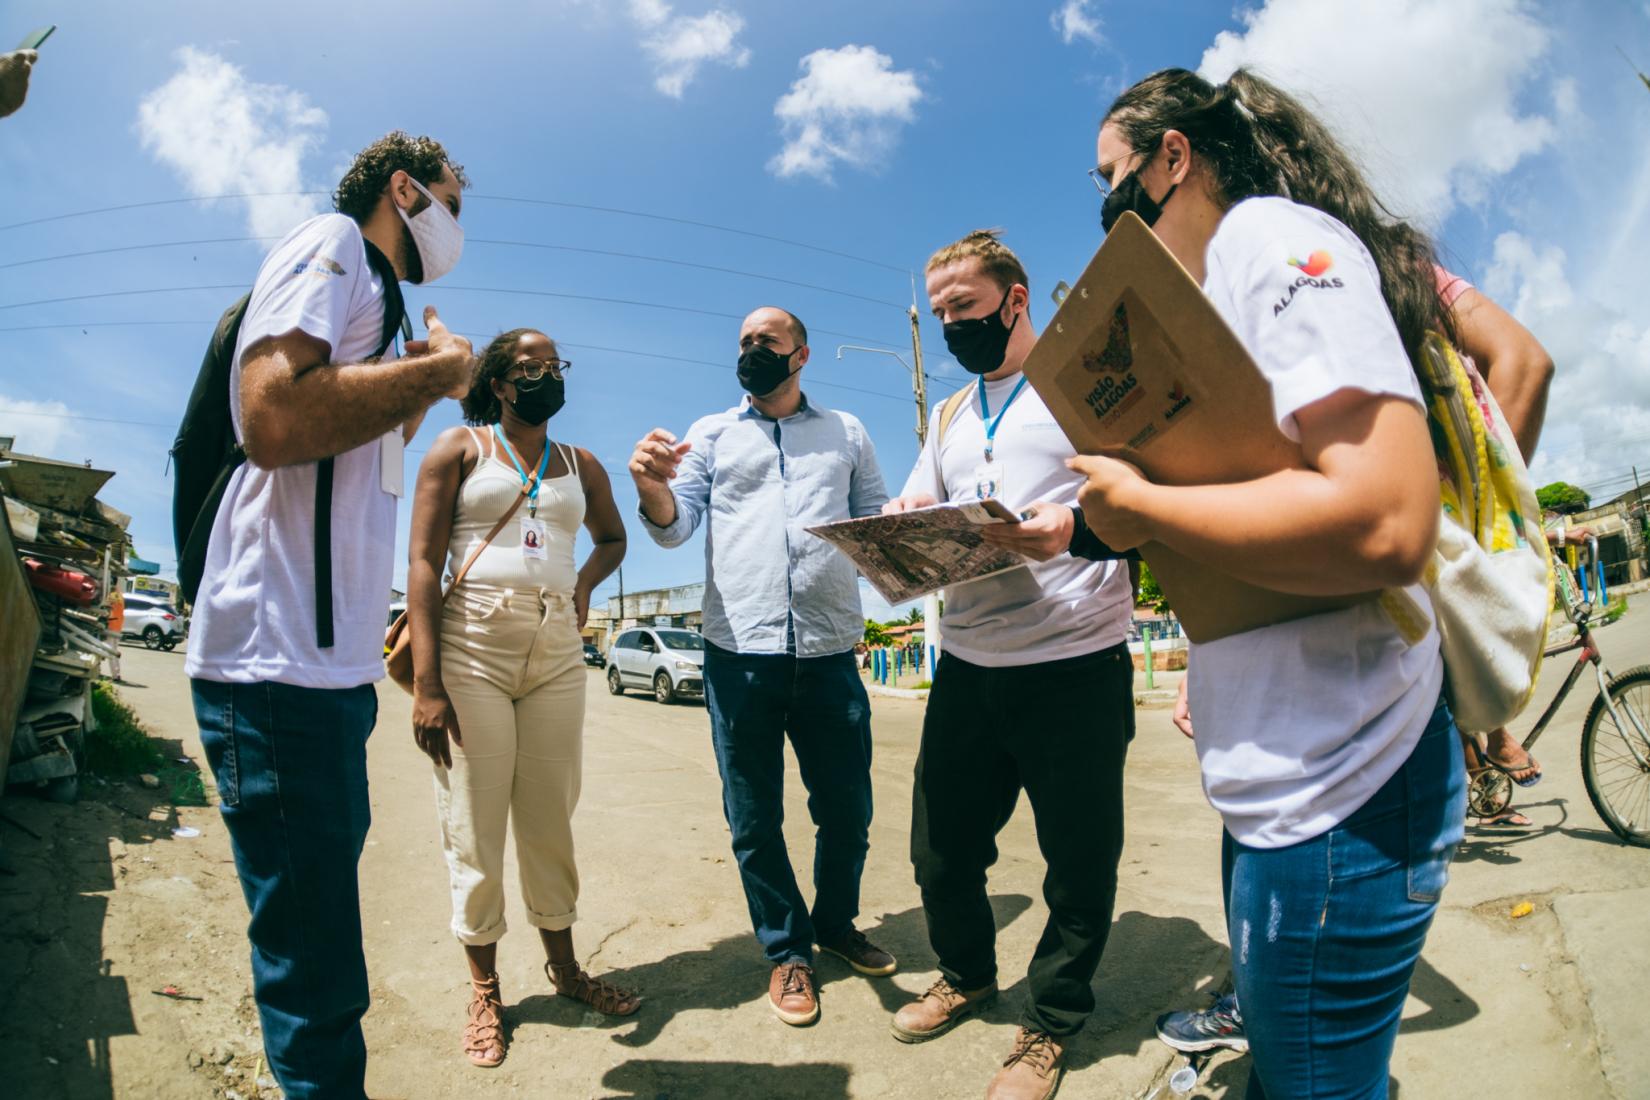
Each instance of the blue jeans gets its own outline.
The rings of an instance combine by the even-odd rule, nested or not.
[[[752,922],[767,959],[776,964],[795,958],[812,963],[814,943],[832,943],[854,928],[872,813],[870,709],[852,652],[816,658],[739,654],[707,644],[704,670],[714,749],[723,784],[724,808]],[[811,913],[802,900],[783,837],[784,740],[788,734],[795,753],[816,831],[814,870],[815,902]]]
[[[194,708],[248,908],[253,982],[268,1063],[289,1100],[363,1100],[366,1053],[360,1022],[370,1002],[359,915],[357,867],[370,822],[365,745],[377,718],[377,696],[372,684],[341,690],[318,690],[276,683],[231,684],[192,680]]]
[[[1247,1097],[1310,1100],[1387,1097],[1388,1065],[1413,971],[1448,876],[1448,865],[1464,832],[1465,784],[1462,750],[1448,705],[1441,698],[1430,723],[1404,765],[1353,815],[1321,836],[1281,849],[1256,849],[1223,836],[1223,870],[1235,984],[1253,1059]]]

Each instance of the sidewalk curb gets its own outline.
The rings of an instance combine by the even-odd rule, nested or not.
[[[929,689],[912,689],[889,687],[874,683],[870,683],[866,685],[869,694],[897,698],[927,700],[929,693]]]

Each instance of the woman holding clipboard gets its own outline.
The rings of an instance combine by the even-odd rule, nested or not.
[[[1434,284],[1434,249],[1424,233],[1389,217],[1349,157],[1320,122],[1277,87],[1241,70],[1218,86],[1187,70],[1167,70],[1148,77],[1119,96],[1101,124],[1095,181],[1105,195],[1102,222],[1108,230],[1126,210],[1138,214],[1201,286],[1271,384],[1277,424],[1301,449],[1305,467],[1231,485],[1153,485],[1127,464],[1095,456],[1073,460],[1089,478],[1080,500],[1090,529],[1117,550],[1155,541],[1239,580],[1284,592],[1327,597],[1404,587],[1428,615],[1432,606],[1417,583],[1434,549],[1439,518],[1439,477],[1415,369],[1426,332],[1456,335]],[[1437,629],[1411,644],[1374,601],[1195,645],[1187,682],[1205,791],[1224,821],[1223,872],[1235,984],[1253,1060],[1249,1097],[1385,1097],[1387,1069],[1409,983],[1462,832],[1465,793],[1460,746],[1446,698]]]

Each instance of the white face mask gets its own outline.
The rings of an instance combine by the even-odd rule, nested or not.
[[[411,217],[397,204],[396,208],[412,235],[422,265],[422,278],[417,282],[424,284],[432,283],[453,269],[460,257],[463,249],[464,233],[456,218],[444,203],[433,196],[430,191],[416,180],[408,177],[413,186],[430,201],[425,209]]]

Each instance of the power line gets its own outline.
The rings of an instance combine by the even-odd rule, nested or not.
[[[561,292],[512,288],[438,285],[420,288],[425,292],[442,291],[502,294],[553,298],[693,314],[730,320],[744,320],[742,315],[666,303]],[[197,291],[248,290],[247,285],[238,283],[183,287],[166,287],[104,292],[1,304],[0,311],[69,302],[152,294],[188,293]],[[881,338],[826,329],[817,329],[820,333],[868,343],[892,347],[899,346]]]
[[[903,304],[840,289],[762,273],[638,253],[549,243],[502,239],[468,238],[466,244],[548,250],[624,259],[733,275],[821,292],[895,309],[904,312],[907,307]],[[248,236],[144,243],[36,257],[0,264],[0,270],[73,259],[167,248],[238,243],[268,243],[282,238],[263,236]]]
[[[909,269],[843,251],[778,236],[699,220],[630,209],[525,197],[473,194],[468,199],[575,209],[697,227],[786,245],[854,261],[909,276]],[[299,190],[275,192],[251,192],[145,201],[70,212],[0,225],[0,232],[59,221],[129,210],[232,199],[331,195],[327,190]]]

